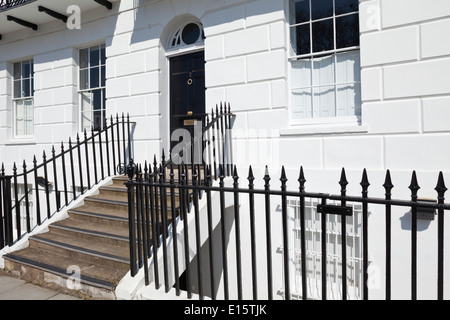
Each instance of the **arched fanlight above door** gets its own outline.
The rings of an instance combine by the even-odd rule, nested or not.
[[[205,38],[203,28],[201,24],[196,22],[189,22],[184,24],[180,29],[179,27],[172,37],[170,41],[170,49],[174,49],[194,45],[202,45]]]

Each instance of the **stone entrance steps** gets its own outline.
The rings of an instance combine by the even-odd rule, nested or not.
[[[124,183],[129,180],[123,176],[113,178],[113,183],[109,185],[100,187],[98,195],[86,197],[82,206],[69,210],[67,219],[49,225],[49,232],[29,237],[29,246],[24,249],[10,253],[4,256],[5,262],[5,270],[16,273],[22,278],[34,283],[50,287],[65,292],[77,293],[80,297],[88,299],[115,299],[114,291],[117,285],[129,270],[128,194]],[[170,195],[170,190],[166,190],[169,225],[171,220]],[[175,191],[175,206],[179,206],[178,192]],[[178,177],[177,170],[174,178]]]
[[[122,177],[115,177],[111,186],[100,187],[98,195],[85,198],[83,206],[69,210],[69,218],[49,226],[49,232],[29,237],[29,247],[4,256],[6,270],[17,273],[26,280],[45,286],[59,287],[62,291],[72,290],[78,292],[81,297],[99,299],[115,299],[114,290],[118,283],[129,270],[128,211],[126,196],[126,188],[123,184],[126,180]]]

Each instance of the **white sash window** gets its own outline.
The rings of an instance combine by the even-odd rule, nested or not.
[[[291,114],[294,123],[305,123],[305,119],[315,119],[319,122],[325,122],[331,119],[343,121],[357,121],[361,114],[361,89],[360,70],[358,0],[290,0],[290,26],[291,48],[290,56],[291,66]]]
[[[33,106],[34,86],[34,67],[33,60],[27,60],[15,63],[14,62],[13,71],[13,89],[14,121],[15,137],[28,137],[34,135],[34,110]]]
[[[98,45],[80,50],[79,61],[79,88],[81,111],[81,129],[84,130],[90,131],[92,127],[96,130],[101,130],[104,125],[106,114],[106,88],[105,84],[106,66],[105,45]]]

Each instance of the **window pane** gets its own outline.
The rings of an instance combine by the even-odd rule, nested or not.
[[[14,98],[20,98],[21,96],[21,80],[15,80],[14,83]]]
[[[190,23],[183,28],[182,35],[182,39],[185,44],[192,44],[196,42],[199,39],[200,35],[200,29],[198,25],[193,23]]]
[[[338,116],[350,116],[357,115],[357,116],[361,115],[361,94],[360,83],[355,83],[357,84],[353,84],[343,85],[337,86],[337,95],[338,93],[337,102],[338,100],[337,108]]]
[[[101,130],[102,126],[102,112],[100,111],[94,111],[94,130],[99,131],[97,130]]]
[[[25,119],[24,117],[25,123],[25,134],[28,135],[32,135],[34,131],[34,117],[33,100],[31,99],[29,99],[25,101]]]
[[[312,118],[312,89],[300,89],[298,90],[293,90],[292,94],[293,114],[293,118],[295,119]]]
[[[312,83],[311,75],[312,73],[312,68],[311,63],[312,63],[310,59],[304,59],[300,60],[294,61],[292,63],[292,87],[296,89],[299,88],[311,87]]]
[[[100,48],[97,46],[89,48],[90,53],[90,57],[89,61],[90,63],[90,67],[97,66],[99,65],[100,55]]]
[[[312,23],[313,45],[313,52],[320,52],[324,51],[333,50],[334,48],[333,22],[333,19],[328,20]]]
[[[293,10],[295,14],[294,19],[291,23],[294,24],[305,22],[306,22],[310,20],[310,15],[309,0],[295,0],[295,7],[290,10]]]
[[[314,118],[335,117],[335,86],[327,86],[325,87],[321,87],[313,89],[314,99],[313,97],[314,103]]]
[[[353,15],[345,16],[344,17],[336,18],[336,43],[337,49],[356,46],[359,46],[359,27],[358,14]]]
[[[358,0],[335,0],[335,6],[336,4],[335,13],[337,15],[353,12],[358,11]]]
[[[292,45],[294,52],[294,54],[298,55],[307,54],[311,53],[310,42],[310,25],[308,24],[306,25],[297,26],[292,28],[291,29],[291,39]]]
[[[30,79],[24,79],[26,80],[22,80],[22,97],[30,97],[31,95],[30,88],[31,90],[30,83]]]
[[[80,70],[80,90],[87,89],[89,88],[89,69],[84,69],[86,70]]]
[[[82,49],[84,50],[80,50],[80,60],[79,65],[80,63],[80,68],[87,68],[88,66],[88,49]]]
[[[101,59],[100,61],[103,66],[106,62],[106,58],[105,45],[101,45],[101,52],[100,59]]]
[[[312,1],[311,2],[311,8],[312,20],[314,20],[333,16],[333,0],[314,0]]]
[[[106,86],[106,70],[105,66],[102,66],[101,69],[101,86],[104,87]]]
[[[359,51],[351,51],[353,52],[348,52],[337,54],[337,76],[336,83],[361,82],[360,75],[360,56]]]
[[[316,58],[313,61],[313,86],[318,86],[331,85],[335,83],[334,55],[329,56]]]
[[[22,63],[22,78],[30,78],[31,76],[31,61],[26,61]]]
[[[18,63],[14,63],[14,79],[20,79],[21,77],[21,64],[20,62]]]
[[[89,92],[85,92],[81,93],[81,100],[82,120],[81,118],[82,125],[82,129],[91,130],[92,122],[92,112],[91,93]]]
[[[90,71],[90,88],[96,88],[100,86],[100,81],[99,76],[100,78],[99,69],[98,67],[94,68],[91,68]]]
[[[96,90],[92,92],[93,96],[93,109],[95,110],[99,110],[103,109],[102,96],[102,90]]]
[[[25,111],[24,110],[24,106],[23,101],[17,101],[16,104],[15,117],[16,135],[23,135],[25,134],[24,121],[24,115]]]

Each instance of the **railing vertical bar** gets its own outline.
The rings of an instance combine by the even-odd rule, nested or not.
[[[368,204],[364,201],[362,204],[362,217],[363,249],[363,300],[369,300],[368,282]],[[362,198],[367,200],[368,196],[368,188],[370,184],[368,180],[366,168],[365,170],[364,168],[362,180],[360,184],[362,188]]]
[[[221,225],[221,230],[222,260],[223,268],[224,290],[224,299],[229,301],[229,294],[228,273],[227,250],[226,228],[225,203],[225,192],[223,191],[224,185],[224,168],[222,164],[219,164],[219,175],[220,183],[219,181],[220,189],[220,203]]]
[[[53,167],[54,187],[54,191],[56,202],[56,210],[59,212],[61,208],[60,193],[59,194],[58,182],[57,169],[56,162],[56,158],[55,149],[53,145],[52,148],[52,159]],[[28,193],[27,189],[27,185],[25,182],[26,194]],[[28,203],[26,206],[28,210]]]
[[[178,296],[181,294],[179,280],[179,272],[178,253],[178,249],[177,226],[177,210],[175,202],[175,191],[174,184],[175,186],[174,174],[174,170],[173,163],[174,162],[170,161],[170,174],[169,172],[170,177],[169,181],[170,185],[170,199],[172,214],[172,225],[173,247],[174,271],[176,296]]]
[[[135,228],[136,232],[137,244],[137,255],[139,270],[143,265],[143,255],[142,244],[143,246],[141,235],[141,217],[142,211],[141,213],[142,185],[138,183],[142,182],[141,175],[141,171],[138,165],[136,165],[136,176],[135,174],[137,184],[136,185],[135,203],[136,213],[136,221],[135,219],[136,224],[130,227]]]
[[[67,180],[66,169],[65,160],[65,156],[64,145],[62,141],[61,144],[61,159],[63,175],[63,183],[65,200],[65,204],[67,207],[68,203],[68,199]]]
[[[300,234],[301,240],[301,264],[302,286],[302,299],[306,301],[308,297],[307,288],[307,275],[306,258],[307,254],[306,249],[306,241],[305,204],[305,197],[301,195],[305,192],[305,183],[306,181],[303,170],[303,167],[300,168],[300,173],[298,181],[299,181],[300,203],[300,224],[301,230]]]
[[[126,145],[125,126],[125,122],[124,113],[122,113],[122,141],[124,162],[123,163],[124,168],[126,168],[127,164],[126,149]]]
[[[284,281],[285,299],[290,300],[290,290],[289,267],[289,253],[288,230],[288,226],[287,203],[287,198],[285,193],[286,191],[286,183],[288,179],[286,178],[285,169],[283,165],[280,179],[281,183],[281,188],[282,196],[281,194],[282,208],[282,227],[283,247],[284,253],[283,257],[284,271]]]
[[[209,256],[210,276],[210,280],[211,296],[212,300],[216,300],[215,282],[214,275],[214,253],[213,230],[212,209],[211,190],[206,189],[206,194],[207,217],[208,221],[208,229],[209,251]],[[205,183],[207,187],[212,187],[211,165],[207,165],[207,172],[205,177],[206,179]]]
[[[341,239],[342,261],[342,300],[347,300],[347,230],[346,226],[347,224],[346,219],[346,215],[342,214],[340,218],[341,220]],[[346,197],[346,187],[348,184],[346,177],[345,170],[343,167],[340,181],[339,183],[341,187],[341,196]],[[344,207],[346,206],[346,200],[341,200],[341,206]]]
[[[128,143],[128,156],[129,162],[132,157],[132,150],[131,137],[130,124],[130,120],[129,113],[127,113],[127,125]],[[124,138],[125,140],[125,137]]]
[[[157,208],[154,203],[154,197],[157,198],[157,188],[152,186],[153,180],[151,176],[151,165],[149,165],[149,175],[147,178],[147,183],[149,184],[150,206],[150,212],[152,239],[153,258],[154,262],[153,264],[154,272],[154,276],[155,286],[158,290],[160,286],[159,276],[158,259],[158,251],[157,253],[158,247],[157,238],[159,238],[157,230],[156,216],[157,212]]]
[[[226,176],[230,176],[231,174],[229,170],[226,166],[225,159],[225,142],[224,131],[223,106],[221,102],[220,109],[220,129],[221,149],[221,162],[224,166],[224,171],[226,167]]]
[[[268,296],[268,300],[273,300],[273,295],[272,260],[272,246],[271,233],[272,235],[271,226],[271,220],[270,197],[270,185],[269,183],[271,179],[268,172],[268,168],[266,165],[265,170],[265,174],[264,179],[265,183],[264,188],[266,192],[265,195],[265,208],[266,230],[266,241],[267,263],[267,278]]]
[[[12,207],[11,186],[11,177],[6,177],[5,183],[4,194],[4,200],[5,208],[4,212],[5,216],[5,225],[6,245],[11,246],[13,245],[13,226]]]
[[[411,299],[416,301],[417,297],[417,207],[413,206],[411,209]],[[409,187],[411,191],[411,202],[417,202],[417,192],[420,188],[417,182],[416,172],[413,171],[411,183]]]
[[[17,239],[21,239],[21,220],[20,222],[21,217],[20,212],[20,208],[18,194],[17,174],[17,169],[16,164],[14,161],[13,168],[13,175],[14,187],[15,207],[16,221],[16,225]]]
[[[391,300],[391,242],[392,244],[391,237],[391,205],[387,203],[385,206],[386,218],[385,216],[386,222],[385,220],[386,228],[386,244],[385,248],[386,254],[385,252],[386,258],[386,276],[385,280],[386,292],[386,300]],[[385,182],[383,186],[385,189],[385,198],[387,201],[391,200],[391,191],[394,186],[391,181],[390,171],[387,170]]]
[[[45,151],[44,150],[43,156],[44,178],[44,182],[45,186],[44,188],[46,196],[46,202],[47,214],[47,218],[50,219],[51,215],[50,205],[49,192],[49,185],[48,176],[47,163]]]
[[[113,168],[113,172],[115,176],[117,174],[116,167],[115,145],[114,136],[114,122],[112,114],[110,119],[111,123],[110,125],[111,131],[111,142],[112,150]]]
[[[130,260],[130,271],[133,278],[137,273],[137,268],[136,261],[137,263],[136,250],[136,236],[135,231],[136,233],[135,224],[135,205],[134,198],[135,200],[134,190],[134,186],[132,182],[133,177],[135,173],[133,168],[128,172],[129,180],[125,185],[127,186],[128,200],[128,209],[129,231],[129,238]]]
[[[82,167],[81,154],[80,141],[79,134],[77,134],[77,142],[76,146],[78,155],[78,162],[79,172],[80,182],[81,194],[83,194],[84,185],[83,184],[83,171]],[[86,169],[88,170],[88,166]]]
[[[25,191],[25,200],[26,218],[26,222],[27,232],[29,233],[31,230],[30,211],[29,196],[28,184],[27,171],[27,166],[25,160],[23,162],[23,172]],[[1,211],[0,213],[0,218],[1,216]],[[1,200],[1,195],[0,198]],[[0,227],[1,229],[1,224]]]
[[[102,131],[98,131],[98,138],[100,161],[101,176],[101,180],[104,180],[105,177],[104,172],[103,152],[102,139]]]
[[[160,229],[160,221],[159,216],[160,216],[159,212],[160,212],[159,208],[158,193],[158,187],[154,186],[155,190],[154,192],[155,198],[155,207],[154,205],[155,211],[155,224],[157,228],[158,232]],[[156,156],[155,154],[154,159],[154,184],[158,184],[158,170]],[[159,232],[157,235],[156,233],[157,239],[157,245],[159,248],[161,244],[160,241]]]
[[[120,141],[120,133],[119,116],[120,115],[116,114],[116,120],[117,138],[117,149],[118,161],[118,165],[119,167],[122,163],[121,162],[121,158]],[[125,168],[125,166],[123,167]],[[127,170],[123,170],[125,171]]]
[[[106,155],[107,161],[106,159],[107,165],[107,170],[108,176],[111,176],[110,163],[110,157],[109,144],[108,127],[107,122],[107,118],[105,118],[104,121],[105,142],[106,150]]]
[[[322,296],[322,300],[327,300],[327,225],[326,221],[327,217],[325,212],[322,212],[321,215],[321,282]],[[326,205],[326,198],[322,198],[322,205]]]
[[[98,178],[97,167],[97,163],[95,145],[95,137],[94,128],[92,125],[91,130],[92,146],[93,158],[94,176],[95,182],[94,180],[94,185],[98,183],[99,182]]]
[[[139,182],[141,183],[140,188],[140,201],[141,223],[142,245],[142,249],[144,273],[144,280],[146,285],[148,285],[149,281],[148,259],[149,245],[149,240],[147,232],[148,217],[146,208],[149,206],[146,200],[148,195],[147,193],[148,191],[147,187],[141,184],[143,181],[142,170],[139,170]]]
[[[241,242],[240,219],[240,213],[239,206],[240,208],[239,198],[239,194],[237,190],[239,187],[237,171],[236,166],[234,167],[233,178],[234,182],[233,183],[234,190],[233,194],[234,202],[234,210],[235,226],[236,248],[236,260],[237,280],[238,300],[242,300],[243,296],[242,295],[242,273],[241,250]]]
[[[216,157],[217,159],[216,152],[217,148],[216,147],[216,122],[214,116],[214,109],[212,108],[211,118],[212,124],[211,130],[212,132],[212,143],[213,147],[212,150],[212,154],[213,160],[212,158],[212,163],[214,170],[214,180],[217,180],[218,177],[217,172],[217,162]]]
[[[168,292],[170,289],[169,283],[168,264],[168,260],[167,237],[167,217],[168,213],[167,206],[167,200],[165,186],[163,186],[165,182],[165,167],[161,164],[159,169],[159,173],[160,195],[160,200],[162,228],[162,235],[163,259],[165,292]]]
[[[75,171],[74,167],[73,154],[73,149],[71,140],[69,137],[69,154],[71,171],[72,183],[73,200],[77,198],[76,191]]]
[[[194,163],[192,166],[192,173],[193,195],[194,214],[195,224],[195,228],[196,236],[195,234],[196,244],[196,250],[198,269],[197,267],[198,284],[199,300],[204,300],[203,291],[203,286],[202,279],[203,277],[201,265],[202,260],[201,247],[201,242],[200,235],[201,233],[200,228],[199,205],[198,200],[199,200],[197,187],[198,183],[198,175],[196,170],[196,166]]]
[[[256,248],[256,241],[255,218],[254,192],[250,192],[254,189],[254,180],[255,178],[253,174],[252,168],[250,165],[249,169],[249,173],[248,177],[249,185],[248,187],[250,191],[249,196],[250,225],[250,232],[251,250],[252,272],[252,281],[253,301],[258,299],[257,271]]]
[[[444,300],[444,211],[441,207],[438,211],[438,262],[437,273],[438,277],[437,282],[437,296],[438,300]],[[442,171],[441,173],[440,171],[437,184],[435,189],[438,194],[438,204],[444,204],[445,198],[445,192],[448,190],[445,184]]]
[[[83,142],[85,146],[85,158],[87,181],[88,188],[91,188],[90,173],[89,156],[88,147],[88,143],[87,132],[85,128],[84,130],[84,142]]]
[[[190,299],[192,296],[191,284],[190,279],[190,259],[189,236],[189,230],[187,214],[187,208],[185,205],[186,199],[184,198],[188,197],[187,188],[185,192],[183,188],[182,189],[180,194],[181,198],[180,201],[181,213],[183,217],[184,241],[185,268],[185,275],[186,283],[187,297]],[[183,162],[181,165],[181,182],[180,184],[182,187],[188,185],[187,173],[185,170],[186,166]]]
[[[36,192],[35,198],[36,206],[37,224],[40,225],[41,225],[40,209],[40,199],[39,195],[38,178],[37,161],[35,155],[33,159],[34,166],[33,170],[34,172],[34,180]]]

